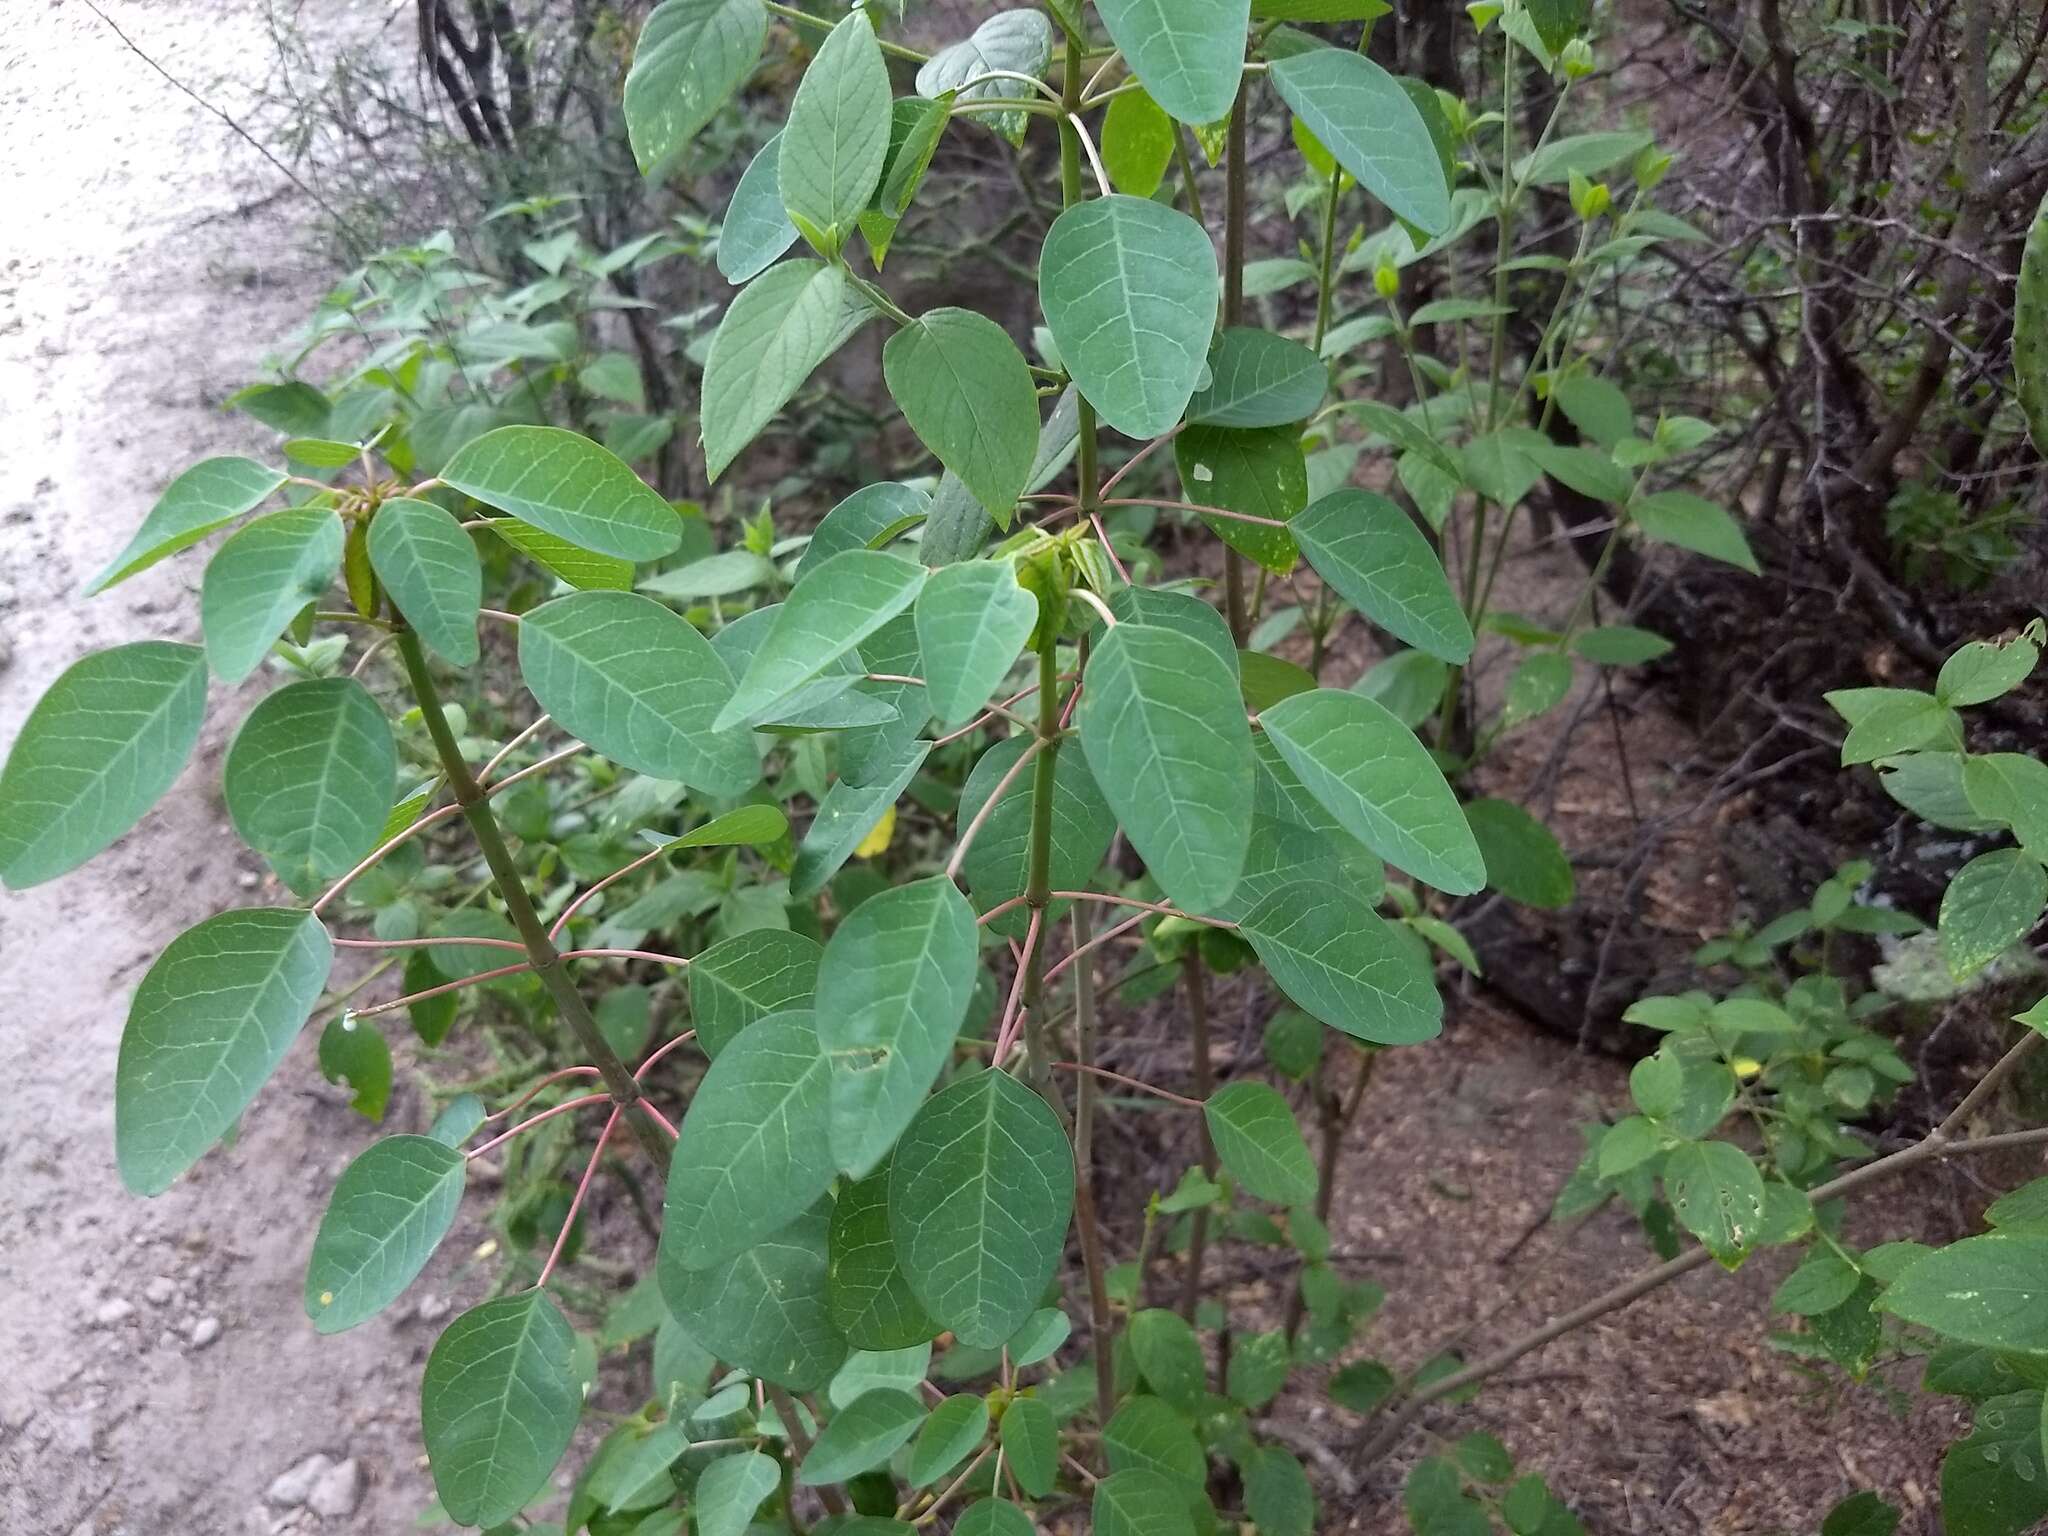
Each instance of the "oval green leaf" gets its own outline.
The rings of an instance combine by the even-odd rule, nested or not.
[[[344,537],[341,521],[330,507],[305,506],[269,514],[244,526],[222,544],[207,566],[202,580],[201,619],[207,656],[215,674],[230,683],[240,682],[256,670],[292,617],[327,591],[341,565]]]
[[[303,1290],[306,1311],[320,1334],[340,1332],[370,1319],[396,1299],[420,1273],[454,1222],[464,1189],[466,1161],[461,1152],[432,1136],[401,1135],[380,1139],[355,1158],[336,1183],[314,1241]]]
[[[1284,993],[1307,1012],[1354,1038],[1385,1045],[1416,1044],[1441,1033],[1442,1004],[1426,962],[1359,897],[1342,888],[1315,882],[1299,882],[1279,887],[1260,900],[1242,919],[1240,929]]]
[[[505,426],[467,444],[441,472],[445,483],[587,551],[637,563],[673,554],[682,542],[682,524],[677,512],[616,456],[581,434],[546,426]]]
[[[1000,522],[1006,523],[1028,483],[1036,455],[1040,426],[1035,385],[1024,358],[1003,328],[980,314],[960,308],[942,308],[928,312],[890,337],[883,350],[886,385],[916,435]]]
[[[905,1274],[930,1316],[972,1348],[998,1347],[1035,1310],[1064,1247],[1074,1194],[1074,1161],[1065,1134],[1044,1101],[1005,1072],[983,1071],[953,1083],[926,1102],[898,1144],[890,1169],[889,1220]]]
[[[648,173],[684,147],[710,120],[754,68],[765,43],[769,15],[760,0],[666,0],[649,15],[641,31],[624,87],[624,112],[630,144],[641,172]]]
[[[696,957],[688,971],[691,1021],[698,1031],[698,1043],[713,1060],[747,1026],[772,1015],[809,1008],[813,998],[822,948],[812,939],[785,929],[762,929],[737,935],[713,945]]]
[[[1285,1205],[1306,1205],[1313,1202],[1318,1188],[1317,1172],[1293,1112],[1279,1092],[1262,1083],[1240,1080],[1214,1093],[1204,1105],[1205,1120],[1222,1166],[1243,1189],[1259,1199]]]
[[[225,799],[235,830],[250,847],[263,855],[292,892],[306,897],[354,866],[378,845],[396,792],[397,751],[388,721],[367,688],[350,678],[326,678],[290,684],[269,694],[249,713],[227,752],[224,769]]]
[[[952,564],[931,574],[916,601],[915,616],[931,714],[945,730],[960,726],[979,712],[1011,670],[1038,621],[1038,600],[1019,583],[1014,565],[1006,560]]]
[[[722,1265],[696,1270],[683,1268],[670,1244],[664,1243],[657,1256],[659,1283],[673,1316],[694,1339],[718,1358],[795,1392],[823,1387],[846,1360],[850,1347],[830,1318],[827,1275],[828,1204],[822,1202],[775,1235]]]
[[[632,593],[584,592],[562,597],[526,615],[519,629],[519,660],[524,683],[547,712],[596,751],[635,771],[682,782],[712,795],[741,795],[759,779],[759,759],[750,734],[716,723],[721,706],[732,697],[731,675],[708,641],[683,618],[653,600]]]
[[[881,1465],[914,1435],[927,1416],[920,1402],[908,1393],[890,1388],[865,1392],[827,1423],[797,1469],[796,1482],[813,1486],[842,1482]]]
[[[220,913],[175,938],[144,976],[134,996],[119,1048],[115,1087],[115,1149],[123,1183],[138,1195],[160,1194],[228,1131],[269,1077],[310,1015],[330,972],[333,948],[321,921],[305,911],[255,908]]]
[[[86,862],[132,828],[176,779],[196,744],[204,718],[207,682],[205,654],[196,646],[150,641],[88,654],[66,669],[31,710],[0,771],[0,879],[16,890],[52,879]]]
[[[85,588],[85,595],[94,595],[190,546],[256,508],[285,482],[285,473],[244,457],[220,457],[204,460],[181,473],[169,484],[122,552]]]
[[[1470,660],[1474,636],[1435,552],[1407,514],[1389,500],[1369,492],[1346,489],[1321,498],[1291,520],[1289,531],[1319,575],[1365,616],[1416,648],[1458,666]]]
[[[512,1518],[543,1490],[572,1439],[582,1408],[582,1385],[574,1364],[575,1335],[547,1293],[533,1289],[485,1303],[461,1315],[442,1333],[428,1359],[421,1386],[421,1428],[436,1489],[448,1517],[462,1525],[493,1526]]]
[[[1157,105],[1179,122],[1204,128],[1228,116],[1237,97],[1243,69],[1250,12],[1250,0],[1097,0],[1096,8],[1114,42]]]
[[[1206,231],[1186,215],[1156,203],[1121,194],[1084,202],[1059,215],[1046,239],[1040,262],[1040,302],[1060,357],[1083,395],[1115,430],[1138,439],[1156,437],[1178,423],[1201,377],[1220,300],[1215,252]]]
[[[427,646],[457,667],[472,666],[478,658],[477,622],[482,596],[482,571],[475,543],[452,514],[430,502],[398,497],[379,506],[370,526],[366,545],[373,569],[400,613]]]
[[[789,220],[814,248],[829,259],[836,259],[878,187],[887,160],[892,112],[888,70],[872,25],[864,11],[856,10],[839,21],[812,59],[793,98],[778,155],[778,181]]]
[[[1442,232],[1451,221],[1450,192],[1441,158],[1422,113],[1397,79],[1360,53],[1340,48],[1315,48],[1273,61],[1269,75],[1286,104],[1355,180],[1396,215],[1430,234]]]
[[[776,613],[774,625],[756,649],[736,689],[719,713],[712,728],[723,732],[767,717],[800,688],[913,603],[927,576],[923,567],[895,555],[862,549],[847,551],[833,557],[802,578]]]
[[[851,1344],[862,1350],[900,1350],[927,1343],[941,1331],[920,1306],[899,1265],[888,1223],[888,1174],[886,1168],[842,1187],[833,1210],[830,1229],[828,1277],[832,1318]]]
[[[1275,427],[1302,423],[1319,408],[1329,388],[1328,366],[1310,349],[1296,341],[1253,327],[1230,327],[1221,332],[1209,356],[1211,383],[1192,398],[1187,412],[1189,424],[1238,429]]]

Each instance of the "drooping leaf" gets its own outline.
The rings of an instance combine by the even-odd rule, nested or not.
[[[396,790],[397,751],[386,716],[366,688],[349,677],[295,682],[268,695],[251,711],[230,745],[223,772],[229,816],[242,839],[267,859],[289,889],[304,897],[349,870],[378,845]]]
[[[797,1470],[796,1482],[813,1486],[842,1482],[885,1463],[900,1447],[908,1442],[925,1420],[925,1410],[917,1398],[902,1390],[880,1389],[862,1394],[827,1423]]]
[[[538,702],[556,721],[603,755],[636,771],[683,782],[714,796],[744,794],[759,778],[759,758],[749,733],[723,723],[719,714],[734,692],[731,675],[708,641],[683,618],[651,599],[630,593],[584,592],[562,597],[526,615],[519,629],[520,675]]]
[[[285,482],[285,473],[241,456],[206,459],[179,474],[160,496],[138,530],[116,558],[87,585],[85,595],[95,595],[197,542],[256,508]]]
[[[537,1287],[488,1302],[461,1315],[443,1332],[428,1359],[421,1385],[421,1428],[436,1489],[448,1517],[464,1525],[493,1526],[510,1519],[541,1493],[572,1439],[582,1408],[582,1387],[574,1364],[575,1336],[557,1306]]]
[[[1009,1404],[1000,1423],[1000,1442],[1006,1458],[1006,1466],[1016,1480],[1018,1486],[1028,1497],[1039,1498],[1050,1494],[1056,1479],[1058,1460],[1058,1433],[1050,1408],[1037,1397],[1016,1397]]]
[[[1184,1412],[1196,1411],[1207,1389],[1208,1368],[1203,1349],[1192,1325],[1175,1311],[1154,1307],[1135,1312],[1128,1323],[1127,1336],[1132,1357],[1151,1392]]]
[[[478,658],[477,621],[482,595],[482,571],[475,543],[453,515],[431,502],[396,497],[379,505],[367,536],[367,551],[374,571],[400,613],[427,646],[458,667],[472,666]]]
[[[774,1236],[726,1263],[702,1270],[685,1269],[665,1243],[656,1263],[663,1295],[677,1321],[712,1355],[793,1391],[811,1391],[823,1386],[847,1359],[849,1345],[832,1321],[828,1305],[827,1256],[829,1205],[823,1201]]]
[[[318,918],[305,911],[255,908],[222,912],[179,935],[151,966],[136,990],[121,1041],[115,1083],[116,1154],[123,1182],[134,1193],[153,1196],[163,1191],[226,1133],[268,1079],[310,1014],[328,977],[333,948]]]
[[[1363,899],[1339,887],[1302,882],[1281,886],[1260,900],[1240,921],[1240,929],[1284,993],[1307,1012],[1355,1038],[1388,1045],[1421,1043],[1441,1033],[1442,1004],[1426,963],[1381,920]]]
[[[782,134],[778,131],[761,147],[736,186],[720,230],[716,259],[720,272],[730,283],[745,284],[768,269],[800,238],[784,209],[779,179],[779,150]]]
[[[1206,232],[1187,215],[1159,204],[1120,194],[1087,201],[1062,213],[1047,236],[1040,259],[1040,303],[1061,359],[1084,396],[1107,424],[1128,436],[1143,439],[1160,435],[1179,421],[1201,377],[1220,298],[1214,250]]]
[[[685,1270],[705,1270],[729,1261],[785,1227],[813,1205],[832,1183],[834,1173],[828,1122],[831,1064],[820,1048],[813,1015],[793,1011],[756,1022],[723,1048],[700,1084],[683,1119],[670,1168],[662,1233],[662,1252]]]
[[[759,645],[730,699],[724,703],[712,727],[723,732],[766,717],[782,702],[914,602],[927,576],[923,567],[893,554],[862,549],[837,554],[803,577],[779,609],[773,627]]]
[[[888,1223],[888,1172],[886,1168],[844,1185],[834,1206],[829,1237],[830,1260],[828,1275],[832,1319],[851,1344],[865,1350],[898,1350],[929,1342],[941,1331],[923,1310],[900,1267]]]
[[[1074,1194],[1073,1157],[1065,1134],[1045,1102],[1004,1071],[983,1071],[954,1082],[925,1103],[897,1145],[890,1169],[889,1216],[903,1270],[930,1316],[972,1348],[999,1346],[1035,1310],[1062,1252]]]
[[[1096,9],[1116,45],[1155,102],[1175,119],[1194,126],[1206,126],[1228,115],[1237,96],[1243,66],[1250,9],[1249,0],[1098,0]]]
[[[223,543],[208,564],[202,581],[201,618],[207,658],[215,674],[228,683],[238,683],[255,671],[292,618],[327,591],[340,568],[344,538],[341,520],[330,507],[304,506],[265,515],[245,525]]]
[[[887,158],[892,104],[887,69],[872,23],[858,9],[838,22],[812,59],[792,101],[778,156],[778,180],[790,222],[827,260],[837,257],[878,187]]]
[[[894,807],[931,752],[931,743],[922,741],[909,742],[887,776],[857,785],[843,776],[827,791],[800,846],[790,876],[790,896],[805,900],[819,893]]]
[[[1329,373],[1322,359],[1299,342],[1253,327],[1230,327],[1221,332],[1209,356],[1211,382],[1191,399],[1187,412],[1190,424],[1239,429],[1287,426],[1303,422],[1318,409],[1329,389]]]
[[[1474,637],[1437,556],[1412,521],[1397,505],[1371,492],[1344,489],[1317,500],[1291,520],[1289,531],[1317,572],[1361,613],[1409,644],[1456,666],[1469,661]]]
[[[864,299],[848,287],[843,269],[805,258],[776,263],[747,285],[733,300],[714,335],[705,365],[700,423],[708,477],[715,481],[809,378],[873,313]]]
[[[505,426],[467,444],[442,471],[441,479],[479,500],[589,552],[637,563],[662,558],[680,547],[683,527],[676,511],[617,457],[582,434],[547,426]]]
[[[339,1332],[368,1320],[393,1302],[417,1277],[455,1221],[464,1187],[466,1160],[454,1146],[431,1136],[400,1135],[379,1139],[353,1160],[335,1185],[314,1241],[303,1292],[307,1314],[321,1334]]]
[[[1663,491],[1638,499],[1628,514],[1648,538],[1682,547],[1758,575],[1760,568],[1739,525],[1724,509],[1689,492]]]
[[[1113,628],[1090,659],[1077,720],[1081,743],[1097,782],[1147,867],[1172,901],[1191,911],[1207,912],[1228,899],[1245,865],[1253,794],[1253,757],[1249,729],[1231,672],[1209,652],[1170,630],[1126,622]]]
[[[1314,1201],[1318,1185],[1317,1174],[1295,1116],[1282,1095],[1263,1083],[1239,1080],[1211,1095],[1204,1107],[1205,1119],[1224,1170],[1253,1197],[1285,1205],[1306,1205]]]
[[[205,654],[196,646],[150,640],[85,655],[62,673],[28,714],[0,772],[0,878],[16,890],[52,879],[87,861],[130,829],[171,785],[190,756],[203,722],[207,687]]]
[[[1284,101],[1359,185],[1401,218],[1430,234],[1443,231],[1452,221],[1450,190],[1429,124],[1398,80],[1360,53],[1337,48],[1316,48],[1272,61],[1269,75]]]
[[[1468,802],[1463,808],[1485,865],[1487,884],[1527,906],[1550,909],[1567,907],[1574,898],[1575,880],[1570,861],[1550,830],[1515,803],[1493,797]]]
[[[2048,876],[2031,853],[2008,847],[1977,856],[1954,875],[1942,898],[1938,938],[1947,969],[1957,980],[1966,980],[2027,935],[2042,916],[2044,903],[2048,903]]]
[[[1054,28],[1042,12],[1031,9],[1001,10],[980,23],[969,37],[939,50],[917,71],[916,88],[921,96],[936,99],[954,91],[956,106],[984,100],[1009,100],[1030,89],[1013,80],[984,78],[992,71],[1006,71],[1040,78],[1051,60]],[[1015,145],[1021,145],[1029,118],[1023,110],[973,113],[973,120],[983,123]]]
[[[945,1476],[974,1450],[986,1433],[990,1417],[985,1399],[972,1393],[963,1393],[945,1398],[933,1408],[919,1432],[907,1467],[907,1479],[912,1487],[927,1487]]]
[[[759,0],[666,0],[651,13],[642,27],[624,89],[624,109],[629,139],[640,170],[647,174],[689,144],[754,68],[765,41],[769,14]]]
[[[1006,332],[992,320],[967,309],[941,307],[898,330],[884,346],[883,363],[887,388],[917,435],[999,521],[1006,520],[1027,485],[1036,451],[1040,426],[1035,387],[1026,362]]]
[[[1485,886],[1486,866],[1463,811],[1428,752],[1409,729],[1381,705],[1355,692],[1320,689],[1288,698],[1262,713],[1262,727],[1306,788],[1350,834],[1388,862],[1450,894],[1470,894]]]
[[[2048,196],[2031,222],[2024,246],[2016,294],[2013,329],[2014,368],[2018,398],[2037,454],[2048,454]]]
[[[1286,528],[1269,526],[1289,521],[1309,503],[1309,472],[1295,426],[1251,430],[1189,425],[1175,437],[1176,464],[1189,501],[1267,520],[1256,523],[1204,514],[1204,521],[1226,544],[1278,575],[1290,574],[1298,559],[1298,545]]]
[[[943,729],[957,728],[979,712],[1008,674],[1038,621],[1039,601],[1019,583],[1013,563],[1000,561],[958,563],[933,573],[918,596],[915,611],[931,713]]]
[[[858,1178],[877,1165],[911,1122],[949,1056],[974,991],[979,939],[973,910],[949,878],[938,876],[894,888],[864,901],[835,931],[820,965],[817,994],[828,1002],[819,1019],[819,1042],[831,1064],[830,1151],[840,1167]]]
[[[781,1467],[775,1459],[757,1451],[742,1451],[714,1460],[699,1477],[693,1502],[698,1536],[744,1536],[761,1504],[781,1485]]]

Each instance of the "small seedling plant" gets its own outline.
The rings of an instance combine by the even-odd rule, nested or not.
[[[1592,71],[1584,4],[1542,0],[1470,8],[1498,61],[1501,109],[1476,112],[1364,56],[1382,0],[1069,0],[997,14],[932,56],[888,40],[890,5],[823,18],[765,0],[667,0],[647,17],[623,91],[636,156],[659,175],[754,74],[772,29],[809,55],[781,128],[739,180],[712,251],[734,294],[705,345],[695,417],[707,477],[723,477],[853,335],[878,325],[887,394],[941,474],[860,489],[793,546],[758,519],[728,551],[632,470],[665,436],[615,356],[582,361],[548,315],[661,243],[600,254],[543,234],[547,282],[477,306],[453,338],[431,314],[457,275],[435,241],[368,268],[322,323],[391,334],[335,394],[283,379],[242,402],[288,433],[284,462],[210,459],[174,479],[93,593],[223,532],[200,584],[200,644],[142,641],[80,659],[31,712],[0,776],[0,876],[14,888],[60,877],[126,833],[177,778],[205,727],[210,685],[283,673],[236,729],[223,769],[230,818],[294,901],[219,913],[174,940],[137,986],[116,1072],[116,1159],[131,1190],[162,1193],[231,1131],[309,1020],[324,1013],[320,1062],[376,1118],[391,1085],[379,1018],[403,1009],[431,1045],[478,992],[506,999],[550,1059],[515,1063],[523,1091],[452,1097],[427,1133],[374,1140],[340,1176],[312,1244],[304,1306],[322,1333],[357,1327],[399,1299],[453,1227],[477,1157],[579,1154],[575,1183],[508,1216],[546,1249],[438,1337],[421,1378],[421,1423],[442,1514],[461,1525],[523,1530],[572,1443],[603,1365],[565,1309],[587,1191],[609,1163],[661,1189],[656,1267],[604,1316],[606,1345],[653,1335],[653,1395],[607,1434],[574,1483],[566,1531],[737,1536],[757,1521],[1011,1533],[1083,1518],[1105,1536],[1190,1536],[1240,1516],[1274,1536],[1315,1527],[1312,1478],[1265,1413],[1302,1368],[1393,1444],[1427,1404],[1456,1396],[1562,1329],[1469,1364],[1433,1349],[1406,1371],[1345,1357],[1380,1296],[1329,1262],[1334,1155],[1380,1050],[1426,1043],[1442,1028],[1433,954],[1471,960],[1443,902],[1488,888],[1540,906],[1570,901],[1570,866],[1541,824],[1504,800],[1461,801],[1447,775],[1570,692],[1574,663],[1637,665],[1665,644],[1640,628],[1592,625],[1598,569],[1561,629],[1491,611],[1509,520],[1541,473],[1614,505],[1620,531],[1753,565],[1727,513],[1654,477],[1711,427],[1668,418],[1647,435],[1579,342],[1590,286],[1676,231],[1645,204],[1664,164],[1640,135],[1556,135],[1571,85]],[[1977,1143],[1930,1142],[1822,1183],[1862,1142],[1807,1129],[1877,1096],[1883,1047],[1835,997],[1783,997],[1783,1059],[1738,1029],[1769,1101],[1725,1051],[1730,1001],[1673,1000],[1669,1044],[1639,1070],[1639,1118],[1607,1129],[1583,1178],[1651,1210],[1653,1177],[1702,1261],[1814,1234],[1813,1197]],[[962,307],[909,312],[884,284],[890,246],[948,133],[1027,139],[1057,137],[1060,206],[1039,251],[1036,362],[994,318]],[[1925,700],[1851,700],[1869,757],[2018,836],[2004,883],[1941,924],[1964,958],[2030,927],[2042,904],[2039,763],[1962,757],[1952,710],[1991,694],[1945,677]],[[1978,1278],[2041,1271],[2025,1229],[1962,1243],[1891,1273],[1819,1247],[1897,1317],[2015,1359],[2048,1346],[2039,1300]],[[1254,119],[1290,125],[1316,312],[1306,340],[1247,322],[1248,135]],[[1093,1139],[1107,1087],[1198,1118],[1201,1160],[1150,1204],[1138,1253],[1109,1251]],[[1407,1501],[1418,1530],[1575,1531],[1576,1518],[1496,1440],[1474,1434],[1417,1467]],[[1184,988],[1193,1074],[1176,1088],[1102,1067],[1103,965],[1136,932],[1151,975]],[[1250,1071],[1216,1082],[1206,1038],[1210,979],[1255,964],[1286,1002],[1265,1034],[1269,1065],[1315,1107],[1320,1161],[1282,1091]],[[1285,1315],[1235,1328],[1203,1265],[1211,1236],[1294,1253]],[[1403,272],[1490,228],[1489,295],[1402,308]],[[1529,649],[1494,718],[1471,730],[1463,671],[1483,630]],[[1362,688],[1321,685],[1329,639],[1355,617],[1400,647]],[[1516,364],[1503,344],[1516,271],[1555,277],[1536,353]],[[1416,389],[1401,406],[1359,396],[1349,348],[1392,339]],[[1573,256],[1514,258],[1517,215],[1563,187]],[[950,829],[857,890],[847,866],[886,847],[905,803]],[[1198,531],[1222,604],[1165,575],[1154,532]],[[622,974],[681,977],[689,1025],[652,1046],[647,988]],[[1709,1135],[1737,1101],[1784,1122],[1765,1158]],[[1349,480],[1367,442],[1392,452],[1408,509]],[[496,730],[480,683],[507,659],[531,705]],[[716,908],[711,941],[689,956],[647,947],[648,937]],[[1556,85],[1547,126],[1520,147],[1517,80]],[[1201,217],[1193,157],[1226,169],[1219,242]],[[1184,1280],[1177,1306],[1155,1304],[1151,1266],[1171,1247]],[[1621,211],[1595,175],[1627,159],[1638,191]],[[420,846],[461,831],[474,853],[427,866]],[[1307,669],[1270,653],[1298,625],[1314,641]],[[542,602],[504,574],[508,557],[541,572]],[[338,984],[337,956],[361,950],[376,966]],[[957,797],[927,769],[968,756]],[[585,804],[616,791],[611,821],[592,830]],[[355,1003],[394,968],[399,996]]]

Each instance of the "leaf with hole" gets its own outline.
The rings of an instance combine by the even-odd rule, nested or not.
[[[1286,523],[1309,503],[1308,471],[1297,428],[1290,426],[1254,430],[1188,425],[1174,439],[1176,463],[1186,497],[1193,504],[1218,507],[1262,522],[1204,514],[1202,519],[1226,544],[1275,574],[1288,575],[1299,558],[1297,543],[1286,528],[1271,525]]]
[[[972,909],[950,879],[940,876],[897,887],[864,901],[835,931],[819,967],[818,994],[830,1002],[819,1021],[819,1042],[830,1066],[830,1144],[839,1167],[857,1178],[877,1165],[913,1119],[949,1057],[974,989],[980,941]]]

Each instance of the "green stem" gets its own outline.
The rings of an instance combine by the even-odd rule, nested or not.
[[[1248,185],[1246,113],[1249,83],[1242,81],[1230,118],[1226,164],[1224,283],[1221,318],[1225,328],[1242,324],[1244,298],[1243,291],[1248,213]],[[1249,641],[1250,621],[1245,592],[1244,560],[1234,548],[1226,548],[1224,557],[1227,617],[1235,648],[1244,649]]]
[[[1183,975],[1190,1020],[1195,1098],[1206,1102],[1213,1088],[1206,978],[1206,968],[1197,945],[1191,942],[1183,959]],[[1208,1208],[1202,1206],[1192,1214],[1187,1264],[1180,1309],[1183,1317],[1191,1322],[1200,1300],[1208,1230]],[[1212,1183],[1218,1171],[1217,1156],[1204,1117],[1201,1133],[1201,1164]]]
[[[455,799],[469,823],[533,969],[589,1060],[597,1067],[609,1094],[644,1148],[660,1167],[667,1164],[671,1142],[646,1112],[636,1080],[605,1039],[582,996],[564,970],[562,958],[535,909],[493,813],[488,798],[470,770],[444,714],[442,702],[415,632],[402,632],[397,643],[414,695]]]

